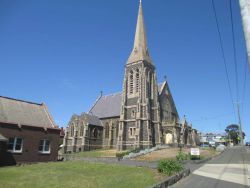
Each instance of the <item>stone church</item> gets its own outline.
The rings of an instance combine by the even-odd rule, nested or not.
[[[88,113],[84,113],[80,115],[73,115],[67,127],[64,142],[64,152],[77,152],[103,148],[115,148],[118,150],[125,150],[139,148],[150,148],[157,145],[166,144],[176,146],[179,144],[188,145],[190,146],[199,144],[199,140],[197,135],[197,131],[190,126],[185,119],[181,122],[168,84],[166,80],[161,84],[157,83],[156,69],[150,56],[147,44],[146,32],[144,22],[142,4],[140,3],[134,42],[134,46],[125,66],[125,72],[122,92],[105,96],[101,94]]]

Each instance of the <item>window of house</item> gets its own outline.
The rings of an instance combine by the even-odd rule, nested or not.
[[[133,94],[134,84],[134,77],[133,72],[131,69],[129,76],[129,93],[132,94]]]
[[[12,152],[17,152],[17,153],[21,152],[20,153],[22,152],[23,140],[24,139],[20,138],[14,137],[16,138],[9,138],[8,146],[8,150]]]
[[[45,153],[49,154],[50,152],[50,141],[45,139],[44,140],[40,140],[39,145],[39,152],[44,153]]]

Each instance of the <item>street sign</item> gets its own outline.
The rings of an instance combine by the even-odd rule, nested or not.
[[[191,148],[191,156],[200,156],[200,149],[198,148]]]

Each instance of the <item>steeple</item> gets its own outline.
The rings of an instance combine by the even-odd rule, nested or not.
[[[140,1],[139,10],[137,22],[135,37],[133,50],[132,51],[128,60],[127,63],[128,64],[140,61],[146,61],[149,63],[153,62],[152,61],[149,55],[147,44],[146,32],[144,24],[144,20],[143,13],[142,4],[141,0]]]

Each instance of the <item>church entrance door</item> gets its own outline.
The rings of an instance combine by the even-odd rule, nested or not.
[[[173,134],[169,133],[168,132],[165,136],[165,144],[173,144]]]

